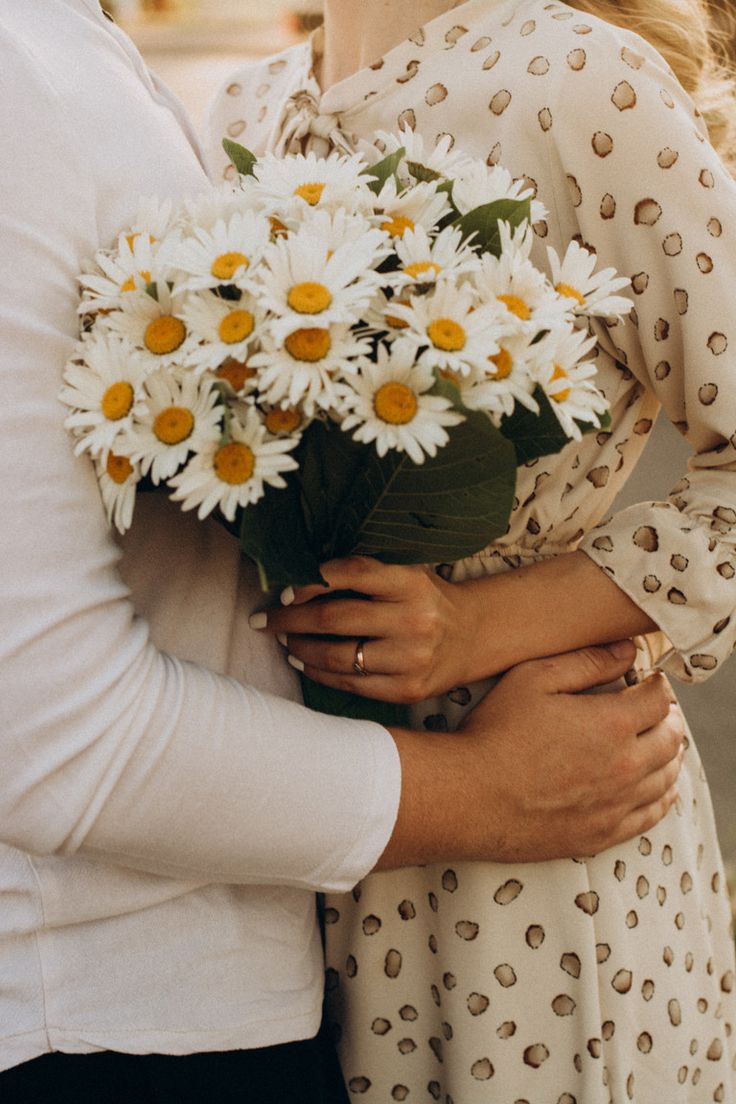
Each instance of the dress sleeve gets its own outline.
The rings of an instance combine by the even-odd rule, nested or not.
[[[136,614],[118,570],[119,552],[109,535],[91,462],[74,457],[58,396],[63,365],[74,344],[80,255],[96,241],[97,183],[61,101],[0,26],[0,104],[8,105],[0,131],[0,393],[0,842],[37,854],[78,855],[184,879],[347,890],[371,868],[389,840],[399,802],[399,757],[389,733],[380,726],[323,716],[157,650],[145,624]]]
[[[662,663],[669,673],[690,681],[703,680],[731,654],[736,640],[736,337],[734,289],[736,285],[736,186],[707,140],[703,121],[659,54],[635,36],[598,27],[567,59],[568,71],[552,114],[550,154],[560,162],[570,188],[559,211],[573,210],[580,237],[598,251],[601,265],[612,265],[632,279],[636,312],[603,335],[602,342],[656,398],[694,449],[688,470],[664,502],[643,503],[621,511],[586,537],[581,546],[657,624],[673,644]],[[576,233],[560,214],[563,236]]]

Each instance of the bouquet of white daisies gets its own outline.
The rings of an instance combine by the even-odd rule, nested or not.
[[[317,582],[325,559],[357,552],[399,563],[450,561],[474,553],[507,530],[518,464],[560,449],[569,439],[606,425],[606,400],[595,385],[587,317],[617,319],[632,307],[618,292],[629,283],[609,268],[597,272],[595,257],[573,241],[562,260],[549,249],[551,279],[530,261],[534,224],[544,216],[540,203],[506,171],[451,150],[445,138],[428,154],[415,134],[379,135],[386,157],[371,167],[358,155],[256,157],[232,142],[226,145],[239,173],[236,184],[179,205],[142,203],[137,219],[82,277],[81,339],[66,369],[62,401],[73,409],[66,421],[77,447],[94,461],[108,517],[122,533],[132,522],[136,494],[157,487],[202,519],[213,513],[238,535],[243,551],[258,564],[264,587]]]

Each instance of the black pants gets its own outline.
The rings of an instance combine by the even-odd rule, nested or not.
[[[334,1052],[322,1035],[315,1040],[247,1051],[170,1056],[153,1054],[140,1056],[109,1052],[80,1055],[55,1054],[46,1055],[0,1074],[0,1104],[347,1104],[347,1096]]]

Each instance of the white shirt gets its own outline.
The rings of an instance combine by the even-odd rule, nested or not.
[[[323,972],[312,890],[349,888],[373,866],[392,833],[400,789],[399,755],[381,726],[322,717],[293,702],[299,690],[272,641],[248,630],[247,615],[265,600],[232,539],[214,523],[200,524],[158,496],[145,500],[121,555],[107,528],[91,463],[74,457],[58,395],[63,365],[76,337],[77,273],[97,248],[108,245],[133,216],[140,194],[178,197],[206,186],[195,140],[178,103],[150,75],[126,37],[104,18],[95,0],[0,0],[0,382],[0,610],[0,1070],[50,1050],[184,1053],[275,1044],[312,1035],[319,1024]]]

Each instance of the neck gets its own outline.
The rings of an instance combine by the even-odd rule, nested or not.
[[[323,91],[377,60],[416,31],[422,25],[457,6],[461,0],[411,0],[407,3],[402,0],[325,0],[324,51],[318,74]]]

